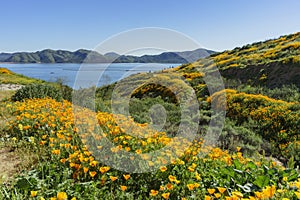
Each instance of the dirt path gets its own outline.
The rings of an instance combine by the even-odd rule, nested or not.
[[[16,174],[18,170],[18,166],[20,165],[21,161],[21,159],[17,156],[15,152],[11,151],[12,150],[6,147],[2,147],[4,148],[0,148],[0,182],[5,182],[11,177],[15,174]]]
[[[0,183],[8,181],[9,179],[10,178],[18,172],[19,167],[18,167],[21,163],[21,158],[16,155],[18,154],[9,147],[5,147],[7,146],[1,141],[0,142]],[[18,89],[23,86],[18,85],[8,84],[0,84],[0,101],[3,99],[10,97],[14,92],[14,90]],[[5,134],[2,134],[2,130],[6,123],[10,118],[12,116],[7,116],[7,114],[5,113],[0,113],[0,136],[1,137]],[[1,107],[0,112],[4,111]],[[3,104],[0,105],[1,106],[3,106]]]

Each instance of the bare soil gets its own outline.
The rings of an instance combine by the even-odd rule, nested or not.
[[[5,182],[9,180],[9,178],[10,178],[17,173],[18,169],[19,164],[20,166],[21,160],[16,154],[16,153],[9,148],[7,147],[3,147],[1,148],[0,149],[0,182]]]

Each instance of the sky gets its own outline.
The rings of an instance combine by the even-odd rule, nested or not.
[[[251,43],[279,37],[279,36],[300,31],[300,14],[299,10],[300,0],[225,0],[147,0],[58,0],[45,1],[29,0],[24,1],[18,0],[0,0],[0,52],[20,52],[27,51],[32,52],[44,49],[60,49],[74,51],[78,49],[93,49],[102,42],[115,35],[133,29],[147,27],[158,27],[173,30],[183,34],[193,39],[203,48],[219,51],[231,49]],[[118,53],[118,45],[112,49]],[[120,43],[119,47],[125,44]]]

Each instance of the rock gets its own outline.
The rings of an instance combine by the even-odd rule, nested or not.
[[[24,85],[12,84],[0,84],[0,91],[3,90],[1,91],[5,90],[3,91],[12,90],[17,90],[22,88],[23,86],[24,88]]]

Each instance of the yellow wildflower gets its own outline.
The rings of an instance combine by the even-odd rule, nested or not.
[[[127,188],[127,186],[121,185],[120,187],[122,191],[125,191]]]
[[[162,166],[161,168],[160,166],[160,171],[163,172],[164,172],[168,169],[167,168],[166,166]]]
[[[92,161],[91,163],[90,161],[90,166],[93,167],[94,167],[99,163],[96,161]]]
[[[214,195],[217,199],[221,197],[221,194],[219,193],[214,193]]]
[[[150,190],[150,196],[156,196],[159,192],[156,190]]]
[[[53,151],[52,149],[52,154],[57,155],[61,154],[60,153],[60,150],[58,149],[54,149]]]
[[[31,196],[32,197],[36,197],[38,192],[39,191],[32,191],[30,192]]]
[[[168,178],[170,181],[171,182],[175,182],[177,180],[175,176],[171,175],[169,175]]]
[[[215,190],[216,189],[207,189],[207,190],[210,195],[214,194]]]
[[[23,129],[23,125],[21,124],[19,124],[18,127],[21,132]]]
[[[96,177],[97,172],[93,171],[89,172],[89,175],[93,178],[95,175]]]
[[[298,199],[300,199],[300,192],[295,192],[297,191],[294,192]]]
[[[113,182],[119,178],[115,176],[110,176],[110,178]]]
[[[234,191],[233,193],[232,191],[232,195],[237,197],[242,198],[243,196],[243,194],[242,193],[238,191]]]
[[[227,189],[223,187],[219,187],[217,188],[220,193],[223,194],[226,190]]]
[[[57,199],[60,200],[67,200],[68,198],[68,196],[66,192],[61,192],[57,193]]]
[[[135,152],[138,154],[141,154],[143,152],[139,149],[138,148]]]
[[[86,173],[90,170],[89,169],[88,167],[84,167],[83,169],[84,173]]]
[[[107,167],[100,167],[99,171],[103,174],[104,173],[110,170],[110,167],[106,166]]]
[[[162,196],[164,199],[169,199],[170,193],[163,193]]]
[[[125,180],[128,180],[130,178],[130,174],[125,174],[127,175],[124,174],[123,176]]]
[[[190,191],[194,189],[194,184],[187,184],[187,186]]]
[[[166,186],[166,187],[168,190],[172,190],[173,189],[173,185],[170,183],[169,182]]]
[[[211,197],[207,195],[205,195],[205,200],[211,200]]]

